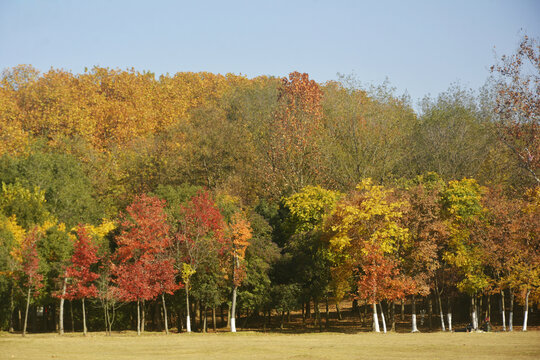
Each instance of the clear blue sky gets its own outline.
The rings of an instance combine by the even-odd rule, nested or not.
[[[336,73],[353,74],[363,83],[381,84],[387,76],[400,93],[408,91],[414,101],[429,93],[436,95],[457,80],[471,89],[481,87],[489,74],[488,68],[496,61],[495,52],[499,55],[514,52],[523,33],[540,38],[540,1],[526,0],[489,1],[485,0],[453,1],[338,1],[269,1],[158,1],[44,0],[40,1],[0,0],[0,69],[24,63],[45,71],[52,67],[79,73],[95,65],[126,69],[148,70],[158,74],[185,71],[208,71],[216,73],[241,73],[251,77],[259,75],[284,76],[294,70],[308,73],[319,82],[337,79]]]

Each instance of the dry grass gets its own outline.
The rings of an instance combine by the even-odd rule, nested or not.
[[[269,334],[246,332],[234,334],[225,333],[209,334],[173,334],[166,336],[162,334],[149,333],[139,337],[132,333],[118,333],[109,338],[102,333],[91,333],[86,339],[79,334],[68,334],[61,337],[53,334],[31,334],[26,337],[4,333],[0,335],[0,359],[200,359],[346,359],[379,358],[412,359],[424,358],[435,359],[458,359],[462,358],[477,359],[540,359],[540,332],[534,331],[525,333],[518,332],[508,333],[470,333],[377,334],[369,333],[348,334],[332,333],[289,334]]]

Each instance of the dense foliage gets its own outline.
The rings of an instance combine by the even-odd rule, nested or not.
[[[388,85],[366,89],[350,78],[319,84],[297,71],[285,79],[188,72],[156,77],[152,73],[94,68],[81,74],[53,69],[43,74],[26,64],[4,71],[0,80],[0,328],[25,331],[28,317],[33,331],[63,327],[64,299],[70,301],[70,320],[81,319],[85,333],[87,318],[91,329],[131,328],[143,332],[146,324],[168,331],[169,321],[178,329],[206,331],[208,311],[216,328],[216,312],[229,308],[228,325],[234,330],[237,311],[265,327],[272,312],[279,312],[283,328],[285,314],[301,309],[304,321],[310,321],[313,305],[315,325],[322,326],[320,303],[339,303],[347,298],[372,309],[374,329],[379,330],[379,315],[395,324],[394,306],[401,299],[411,304],[413,332],[416,328],[416,301],[436,301],[442,328],[451,327],[452,304],[471,303],[455,313],[470,314],[473,327],[479,327],[479,311],[489,316],[488,303],[495,295],[510,312],[511,327],[515,298],[526,313],[530,302],[540,303],[540,192],[538,188],[538,44],[525,37],[515,57],[506,57],[492,70],[500,76],[476,93],[454,85],[436,98],[425,97],[417,113],[406,96],[396,96]],[[525,58],[533,64],[533,75],[524,74],[520,67]],[[72,302],[81,302],[83,312],[73,311]]]

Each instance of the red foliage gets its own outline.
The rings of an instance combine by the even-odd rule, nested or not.
[[[414,291],[415,285],[411,278],[400,275],[399,269],[395,260],[385,256],[381,250],[377,245],[366,243],[364,246],[365,253],[362,260],[362,273],[359,277],[358,282],[358,294],[360,298],[367,299],[373,303],[378,302],[383,299],[390,300],[394,300],[402,298]]]
[[[229,246],[229,242],[225,235],[225,225],[223,217],[217,206],[211,196],[207,191],[200,191],[197,195],[193,197],[187,205],[180,208],[182,218],[179,231],[177,235],[177,241],[184,249],[187,258],[186,261],[195,267],[199,260],[211,251],[208,247],[218,251],[219,255],[224,255]]]
[[[93,283],[97,279],[99,278],[99,274],[92,272],[90,268],[100,260],[97,254],[97,247],[93,244],[89,238],[85,227],[79,225],[77,232],[77,240],[74,246],[74,252],[71,259],[71,265],[66,268],[66,275],[71,281],[67,284],[65,298],[71,300],[97,296],[97,289]]]
[[[174,260],[169,257],[168,252],[171,242],[166,214],[164,210],[165,202],[157,198],[142,194],[127,208],[127,214],[122,222],[123,230],[117,240],[118,246],[117,254],[118,265],[113,267],[120,298],[126,301],[134,301],[140,299],[148,300],[153,299],[164,292],[171,293],[181,286],[175,282],[176,272],[174,265]]]
[[[166,221],[167,217],[164,211],[165,201],[160,199],[143,194],[135,199],[133,203],[127,207],[127,215],[124,216],[122,223],[123,230],[117,241],[119,247],[117,251],[117,256],[120,261],[132,259],[152,259],[155,255],[163,253],[170,245],[169,227]]]
[[[36,293],[44,286],[43,281],[43,275],[39,271],[39,258],[37,250],[37,245],[39,238],[38,230],[35,227],[23,240],[21,248],[22,270],[25,276],[27,286],[34,289]]]

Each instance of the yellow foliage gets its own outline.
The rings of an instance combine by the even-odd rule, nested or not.
[[[245,256],[245,252],[250,243],[249,241],[252,237],[252,231],[251,227],[249,223],[241,212],[238,212],[233,215],[232,220],[230,227],[235,254],[239,259],[243,259]]]
[[[184,263],[183,262],[181,273],[182,279],[186,287],[189,289],[189,281],[192,275],[194,275],[196,271],[192,268],[190,264]]]
[[[17,223],[15,215],[8,218],[4,218],[4,221],[0,221],[0,229],[12,234],[15,241],[11,248],[9,252],[11,256],[17,263],[21,263],[22,261],[20,250],[21,245],[26,235],[26,231]],[[4,244],[5,246],[9,244]]]
[[[103,219],[101,224],[97,226],[90,225],[86,225],[86,229],[91,237],[101,239],[105,237],[105,236],[116,228],[116,224],[112,221],[105,219]]]
[[[402,215],[401,209],[406,206],[406,202],[391,199],[392,192],[379,185],[374,185],[371,179],[365,179],[356,187],[356,191],[351,198],[346,200],[338,205],[332,217],[330,228],[334,235],[330,240],[330,244],[334,251],[342,251],[350,246],[358,245],[363,242],[377,243],[383,252],[390,253],[396,251],[399,246],[406,246],[409,241],[409,230],[398,222]]]

